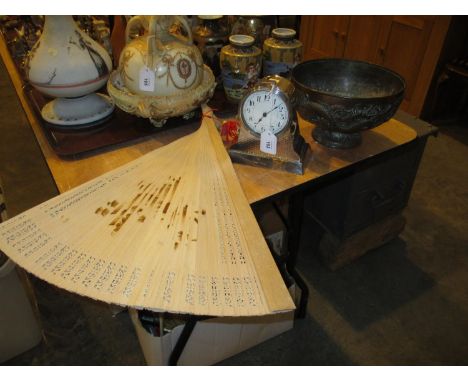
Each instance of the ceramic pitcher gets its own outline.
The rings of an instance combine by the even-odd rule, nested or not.
[[[121,78],[128,90],[135,94],[159,96],[175,96],[198,87],[203,79],[203,61],[200,53],[193,43],[192,32],[186,19],[181,16],[154,16],[144,17],[138,16],[138,18],[130,20],[126,32],[128,43],[120,55],[119,68]],[[148,33],[132,40],[129,37],[132,31],[139,22],[144,29],[148,28]]]

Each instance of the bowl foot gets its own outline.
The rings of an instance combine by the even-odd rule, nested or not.
[[[97,93],[92,93],[81,97],[73,98],[57,98],[49,102],[42,108],[41,113],[44,120],[55,125],[66,126],[70,128],[79,128],[79,125],[87,125],[99,121],[109,116],[114,111],[114,102],[109,96]]]
[[[167,122],[167,118],[165,119],[159,119],[149,118],[150,122],[154,127],[159,128],[163,127],[166,123]]]
[[[183,115],[182,117],[184,120],[188,120],[194,118],[196,115],[196,110],[192,110],[194,111],[191,111]]]
[[[360,132],[345,133],[334,131],[327,130],[316,126],[312,133],[313,138],[319,143],[327,147],[332,148],[346,149],[358,146],[362,141]]]

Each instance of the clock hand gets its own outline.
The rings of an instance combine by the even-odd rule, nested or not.
[[[265,112],[263,116],[262,114],[262,116],[255,124],[255,126],[257,126],[259,122],[260,123],[261,122],[265,115]]]
[[[279,107],[281,105],[278,105],[269,111],[263,114],[265,115],[262,116],[266,116],[267,115]]]
[[[265,112],[261,115],[263,116],[254,124],[256,125],[261,122],[261,120],[269,114],[280,106],[281,105],[277,105],[277,106],[270,110],[271,111]]]

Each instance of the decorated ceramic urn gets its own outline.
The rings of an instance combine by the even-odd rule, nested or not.
[[[296,33],[293,29],[285,28],[277,28],[272,30],[272,37],[265,40],[263,47],[263,76],[272,75],[276,74],[286,78],[290,78],[291,70],[302,61],[302,53],[303,47],[301,42],[295,38]]]
[[[57,125],[74,126],[96,122],[106,117],[112,112],[114,107],[113,102],[107,95],[93,93],[105,85],[112,69],[112,61],[106,50],[79,28],[71,16],[46,16],[43,33],[28,55],[25,66],[26,75],[30,83],[40,92],[50,97],[58,97],[43,107],[41,114],[46,121]]]
[[[257,81],[260,75],[262,60],[262,51],[254,45],[255,40],[252,36],[246,35],[233,35],[229,37],[230,44],[223,47],[220,56],[220,63],[222,74],[223,85],[226,97],[231,103],[237,103],[243,98],[246,93]]]
[[[138,19],[147,24],[142,26],[148,28],[148,33],[129,41],[122,51],[120,57],[118,70],[112,73],[108,86],[109,93],[115,101],[118,107],[130,113],[150,119],[156,125],[162,125],[169,117],[180,116],[190,116],[191,112],[213,95],[215,81],[212,72],[203,62],[202,56],[193,42],[191,29],[183,16],[152,16]],[[135,22],[129,22],[130,27],[135,29]],[[127,36],[131,33],[128,28]]]

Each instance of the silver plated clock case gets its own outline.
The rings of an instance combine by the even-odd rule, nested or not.
[[[238,116],[240,127],[238,142],[230,147],[229,153],[233,161],[241,163],[277,169],[303,175],[304,169],[304,161],[309,150],[309,146],[300,134],[296,114],[294,100],[294,86],[290,81],[277,75],[264,78],[245,94],[239,105]],[[276,148],[275,153],[264,152],[261,147],[267,133],[273,135],[273,143]]]

